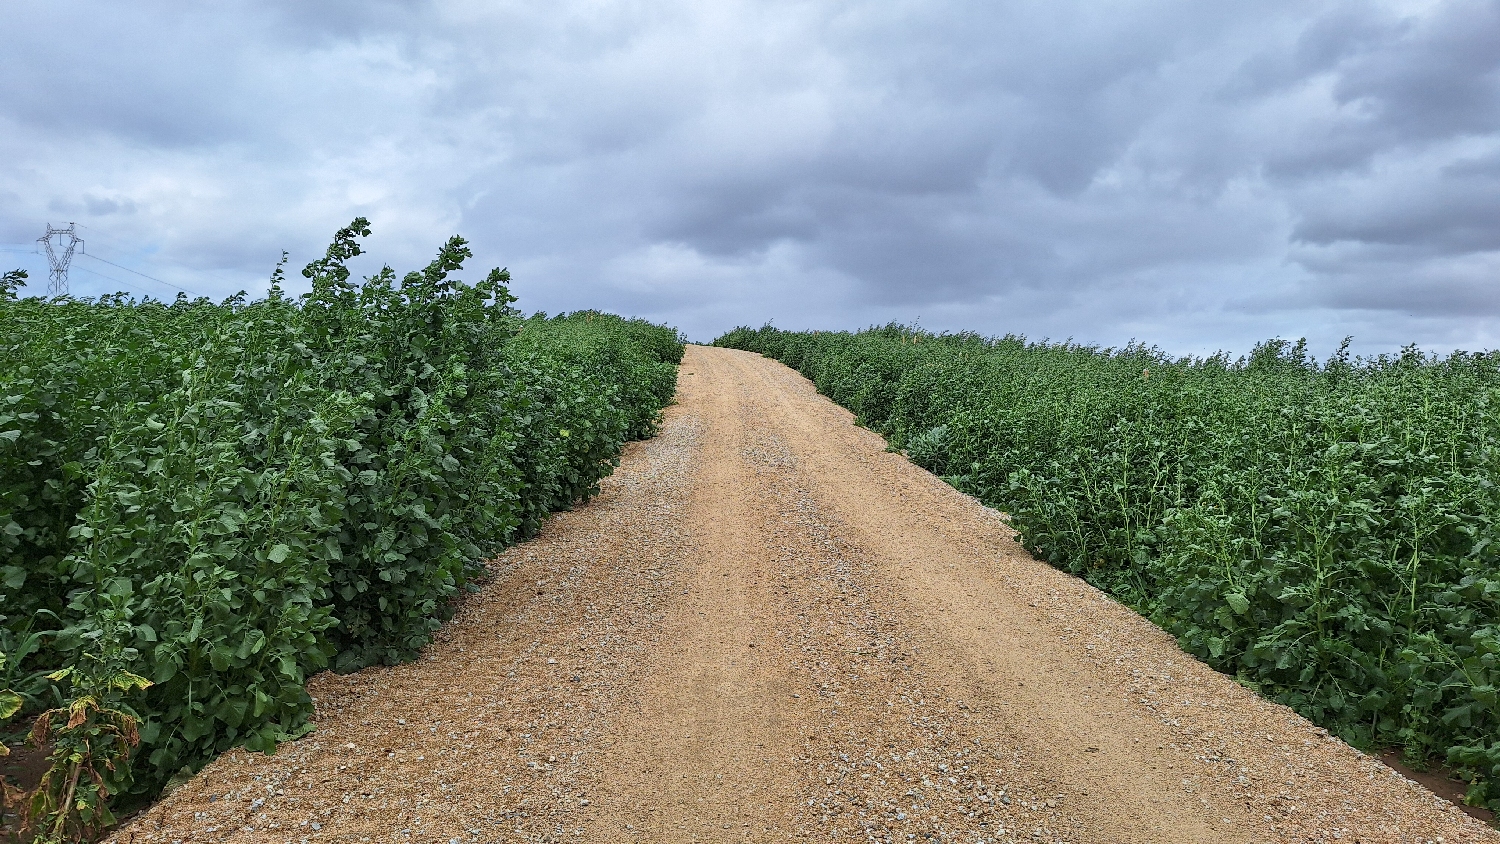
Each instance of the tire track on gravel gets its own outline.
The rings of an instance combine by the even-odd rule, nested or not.
[[[662,645],[637,696],[632,718],[620,726],[620,739],[601,759],[604,780],[612,784],[599,810],[606,821],[597,831],[619,836],[610,840],[675,841],[784,837],[789,826],[784,807],[794,802],[800,789],[786,773],[786,754],[799,730],[798,711],[784,705],[791,695],[791,675],[774,655],[773,609],[764,586],[776,562],[762,543],[767,526],[754,473],[743,459],[748,436],[735,399],[707,367],[689,367],[678,396],[682,408],[701,415],[703,428],[697,474],[687,512],[691,536],[682,577],[685,590],[665,621]]]

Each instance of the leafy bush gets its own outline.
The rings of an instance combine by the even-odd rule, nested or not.
[[[1156,620],[1196,656],[1360,745],[1400,745],[1413,761],[1443,756],[1473,782],[1470,799],[1500,809],[1500,565],[1500,352],[1431,358],[1410,347],[1399,355],[1352,361],[1344,350],[1320,365],[1298,344],[1266,342],[1245,358],[1173,359],[1143,346],[1112,350],[971,335],[933,335],[893,325],[854,334],[737,328],[715,344],[761,352],[794,366],[920,465],[1008,513],[1025,546],[1039,558],[1088,579]]]
[[[472,285],[453,278],[470,253],[462,239],[452,238],[428,267],[399,278],[388,268],[356,284],[347,268],[369,226],[360,219],[338,233],[325,256],[304,269],[312,291],[294,301],[282,294],[279,266],[266,300],[179,301],[0,299],[0,532],[1,680],[34,712],[67,704],[47,673],[76,665],[81,654],[111,649],[143,681],[109,704],[139,727],[139,751],[100,788],[141,798],[235,745],[264,750],[303,730],[311,709],[304,680],[325,666],[344,671],[413,659],[495,551],[538,529],[548,513],[594,494],[627,439],[649,435],[672,394],[682,342],[674,330],[593,312],[525,320],[512,307],[503,269]]]

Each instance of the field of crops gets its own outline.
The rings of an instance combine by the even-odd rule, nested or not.
[[[312,293],[290,299],[277,282],[263,301],[18,300],[12,284],[0,290],[0,714],[45,733],[57,762],[27,803],[44,839],[74,840],[111,821],[109,805],[142,801],[232,746],[264,749],[305,730],[312,705],[304,681],[323,667],[343,671],[413,659],[496,550],[535,532],[549,513],[591,496],[627,440],[649,436],[673,394],[683,344],[674,330],[593,312],[523,318],[512,307],[504,270],[469,285],[452,277],[470,253],[459,237],[448,242],[428,267],[399,278],[389,269],[358,283],[346,267],[370,229],[358,219],[306,271]]]
[[[1245,358],[1174,359],[1142,346],[1111,350],[964,335],[938,336],[890,325],[856,334],[736,328],[714,344],[759,352],[787,363],[924,467],[1009,515],[1025,546],[1041,559],[1085,578],[1154,619],[1194,655],[1362,747],[1399,746],[1412,761],[1444,759],[1472,783],[1470,801],[1500,808],[1500,389],[1500,353],[1429,357],[1412,348],[1393,358],[1351,359],[1342,351],[1323,364],[1308,358],[1300,345],[1266,342]]]

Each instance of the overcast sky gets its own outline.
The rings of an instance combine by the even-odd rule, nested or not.
[[[78,222],[91,258],[75,258],[71,287],[80,296],[121,289],[169,297],[176,291],[98,258],[201,294],[258,293],[284,248],[297,268],[317,255],[337,228],[362,214],[375,228],[360,270],[419,267],[451,233],[472,240],[471,275],[508,265],[525,310],[603,309],[672,323],[702,341],[738,324],[850,329],[888,321],[1116,345],[1135,338],[1181,353],[1246,350],[1259,338],[1308,336],[1323,353],[1351,333],[1360,352],[1389,351],[1412,341],[1435,351],[1500,347],[1500,2],[1439,2],[901,1],[372,2],[126,3],[11,0],[0,5],[0,249],[0,263],[32,269],[34,293],[45,289],[45,261],[28,251],[47,223]]]

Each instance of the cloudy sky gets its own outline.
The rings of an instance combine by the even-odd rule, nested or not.
[[[1360,352],[1389,351],[1412,341],[1434,350],[1500,347],[1500,2],[1065,0],[1005,0],[444,2],[124,3],[9,0],[0,7],[0,264],[31,268],[34,293],[45,289],[45,261],[30,251],[47,223],[77,222],[91,257],[75,259],[71,287],[80,296],[122,289],[148,295],[258,293],[283,249],[300,268],[353,216],[367,216],[375,229],[360,271],[416,268],[453,232],[472,240],[475,277],[490,266],[509,266],[524,309],[554,311],[594,307],[670,322],[703,341],[737,324],[852,328],[889,321],[1114,345],[1136,337],[1175,352],[1244,351],[1259,338],[1307,336],[1323,352],[1351,333]]]

